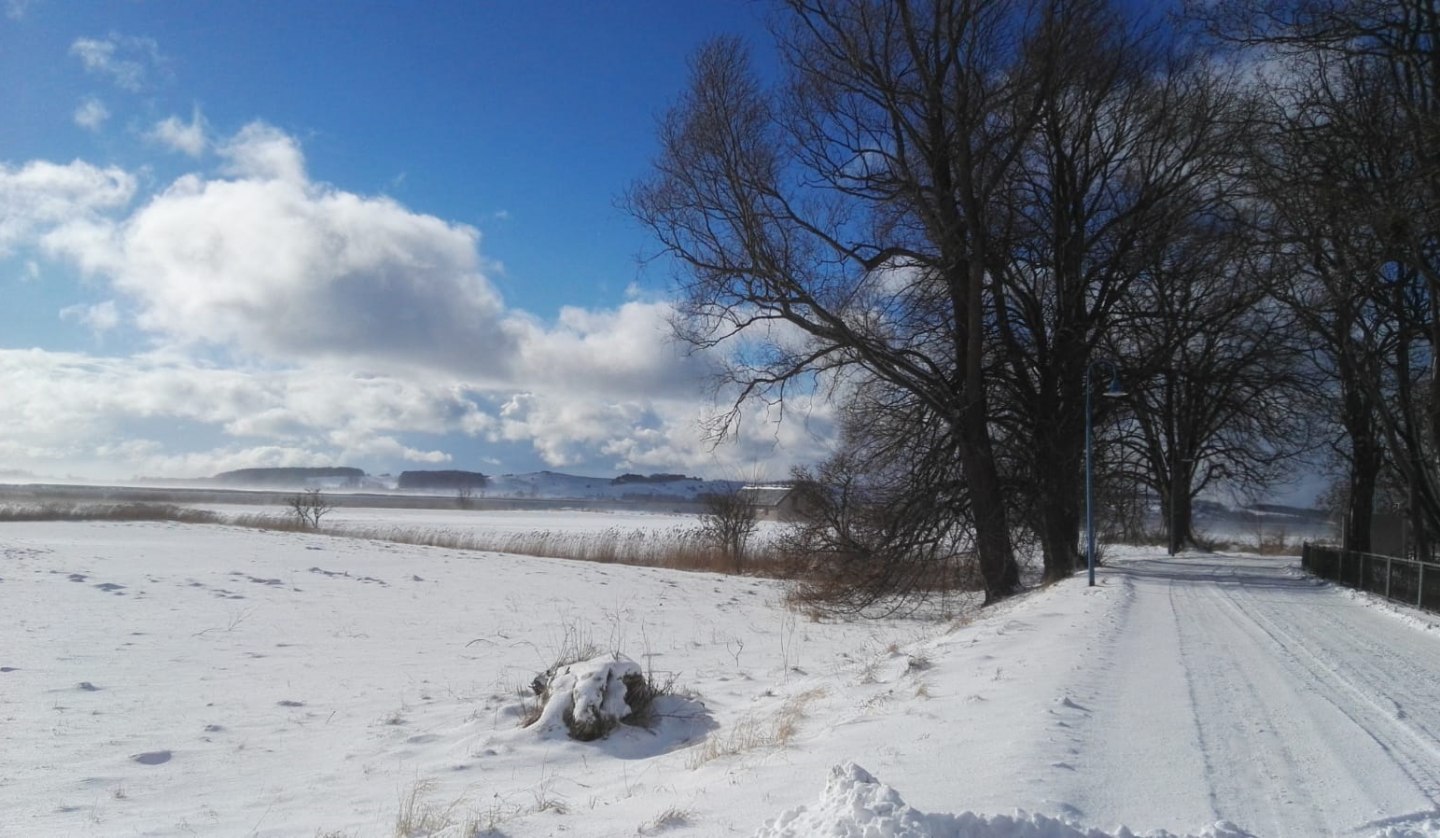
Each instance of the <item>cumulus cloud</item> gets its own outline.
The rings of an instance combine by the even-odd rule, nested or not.
[[[339,374],[332,370],[255,370],[223,369],[166,357],[101,358],[82,354],[36,350],[0,350],[0,386],[9,396],[0,405],[0,466],[41,467],[56,462],[107,460],[126,475],[195,476],[225,469],[199,465],[210,460],[234,467],[295,464],[318,465],[350,460],[448,463],[449,453],[407,445],[399,437],[405,434],[475,433],[487,424],[484,401],[440,379],[407,379]],[[136,428],[157,419],[167,426],[188,425],[218,432],[220,440],[197,440],[199,451],[186,453],[184,441],[168,437],[156,448]],[[118,448],[117,438],[138,441],[130,448]]]
[[[227,161],[223,172],[241,180],[249,179],[267,181],[277,180],[301,186],[306,185],[304,158],[299,143],[292,137],[275,127],[263,122],[257,121],[247,125],[218,149],[219,155]]]
[[[32,161],[16,169],[0,163],[0,255],[6,254],[18,244],[33,242],[38,235],[71,224],[94,222],[101,214],[124,206],[130,202],[136,190],[136,178],[116,167],[101,168],[78,160],[64,165],[43,161]]]
[[[77,126],[93,132],[99,131],[110,115],[109,111],[99,99],[91,97],[82,101],[73,114],[72,118]]]
[[[41,241],[50,252],[68,257],[88,272],[108,278],[115,290],[133,303],[137,324],[163,342],[218,346],[235,353],[289,363],[341,361],[384,369],[405,366],[440,369],[486,385],[631,397],[682,390],[689,392],[709,373],[701,357],[687,357],[669,341],[670,304],[632,300],[613,310],[563,309],[553,324],[507,308],[483,272],[477,229],[413,211],[388,198],[362,196],[309,180],[299,143],[275,127],[255,122],[219,145],[225,177],[182,176],[127,217],[110,221],[81,218],[47,234]]]
[[[206,123],[198,108],[195,108],[188,123],[173,115],[157,123],[147,135],[152,140],[159,143],[172,150],[197,158],[203,154],[207,147]]]
[[[794,465],[814,462],[826,455],[834,435],[834,414],[829,404],[811,395],[795,395],[784,422],[779,412],[764,405],[749,405],[742,411],[733,437],[720,446],[710,435],[708,420],[714,413],[701,399],[669,398],[624,400],[578,399],[561,392],[548,393],[524,392],[510,397],[499,410],[496,425],[485,434],[490,439],[529,444],[549,467],[566,468],[583,462],[600,463],[613,470],[682,470],[728,477],[759,471],[775,478],[784,477]]]
[[[515,354],[513,328],[505,323],[503,303],[481,271],[477,230],[411,211],[387,198],[368,198],[308,181],[298,143],[273,127],[256,123],[243,130],[219,149],[231,179],[184,175],[129,216],[108,226],[75,224],[44,239],[47,248],[109,278],[115,289],[136,303],[138,325],[161,338],[185,344],[214,344],[242,353],[291,362],[344,358],[361,364],[439,366],[495,379],[506,377]]]
[[[108,78],[120,88],[132,92],[137,92],[143,89],[150,70],[162,61],[158,46],[154,39],[120,35],[113,33],[104,38],[79,37],[71,44],[70,53],[79,59],[88,72]]]
[[[563,308],[551,322],[508,307],[485,275],[478,230],[410,209],[387,197],[359,195],[310,179],[300,143],[274,126],[259,121],[213,144],[220,170],[182,176],[132,208],[135,178],[115,169],[35,163],[0,174],[0,245],[33,243],[109,287],[111,301],[67,309],[62,316],[103,333],[129,324],[150,338],[151,354],[131,360],[0,352],[0,386],[17,399],[0,407],[0,427],[25,428],[25,451],[96,455],[108,439],[150,439],[128,424],[159,421],[193,427],[214,437],[198,454],[169,439],[161,450],[105,448],[107,456],[128,461],[132,474],[193,475],[229,467],[325,462],[447,464],[454,455],[450,444],[416,440],[450,436],[530,448],[551,467],[710,471],[718,461],[767,462],[781,474],[789,463],[774,452],[783,443],[808,454],[817,450],[803,423],[776,429],[770,416],[746,414],[740,445],[713,451],[700,425],[704,384],[716,371],[711,355],[684,353],[670,341],[671,304],[635,295],[613,309]],[[204,148],[213,145],[199,111],[179,128],[194,128]],[[49,426],[34,414],[41,409],[66,419]]]
[[[669,321],[674,312],[670,303],[630,301],[612,310],[588,310],[565,306],[553,325],[516,317],[513,327],[518,335],[517,382],[535,382],[567,391],[597,392],[632,397],[695,390],[697,382],[712,373],[702,356],[688,356],[671,341]]]

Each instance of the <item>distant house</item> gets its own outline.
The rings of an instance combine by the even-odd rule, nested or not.
[[[747,485],[738,490],[740,497],[747,501],[755,510],[757,519],[775,521],[792,521],[800,518],[804,510],[804,495],[796,485]]]

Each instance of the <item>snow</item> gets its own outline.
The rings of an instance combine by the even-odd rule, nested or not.
[[[1440,836],[1440,636],[1431,623],[1302,575],[1292,559],[1194,554],[1167,560],[1155,550],[1109,546],[1095,588],[1082,575],[983,610],[958,599],[912,619],[825,621],[783,607],[783,585],[767,580],[478,553],[309,534],[170,524],[40,522],[0,526],[0,835],[605,836],[1156,836]],[[646,728],[623,724],[602,740],[579,743],[552,721],[569,706],[627,714],[622,695],[598,687],[636,670],[669,687]],[[522,728],[534,678],[568,656],[539,724]],[[419,510],[383,510],[397,527],[442,525]],[[544,528],[585,532],[584,513],[553,513]]]
[[[1055,818],[1022,812],[989,817],[969,812],[958,814],[924,814],[906,804],[897,791],[881,783],[854,762],[834,767],[818,806],[789,810],[757,831],[756,838],[799,838],[829,836],[836,838],[1111,838],[1110,834],[1094,829],[1086,829]],[[1201,831],[1196,838],[1249,838],[1249,834],[1228,822],[1220,822]],[[1134,834],[1123,826],[1113,838],[1129,838]],[[1156,838],[1164,838],[1170,834],[1162,830],[1148,834]]]
[[[531,727],[539,733],[548,734],[568,731],[570,724],[595,728],[604,724],[617,725],[635,710],[627,702],[624,680],[629,677],[644,678],[641,668],[631,660],[617,653],[581,661],[561,666],[548,681],[549,696],[538,719]]]

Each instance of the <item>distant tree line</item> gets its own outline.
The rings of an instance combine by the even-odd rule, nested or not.
[[[681,268],[677,336],[729,360],[719,384],[734,400],[712,431],[731,434],[747,402],[781,405],[797,393],[827,392],[840,398],[841,448],[810,477],[827,486],[829,550],[873,568],[871,598],[904,593],[930,563],[973,553],[990,602],[1018,590],[1018,552],[1035,545],[1048,581],[1070,576],[1079,562],[1087,394],[1119,373],[1123,399],[1094,399],[1100,494],[1117,509],[1156,497],[1172,551],[1194,541],[1192,514],[1198,494],[1218,487],[1255,494],[1320,456],[1340,477],[1348,546],[1364,549],[1370,514],[1385,490],[1400,498],[1423,547],[1440,538],[1440,369],[1433,361],[1440,323],[1440,7],[1432,0],[1206,0],[1171,18],[1118,0],[781,0],[772,28],[778,72],[758,72],[746,43],[720,36],[694,54],[689,87],[662,120],[654,172],[628,192],[627,204]]]
[[[625,473],[611,480],[612,485],[680,482],[694,479],[682,474],[656,473],[647,476],[633,473]]]
[[[482,490],[489,484],[489,478],[483,473],[460,470],[413,470],[401,472],[397,479],[397,489],[404,490],[457,492]]]

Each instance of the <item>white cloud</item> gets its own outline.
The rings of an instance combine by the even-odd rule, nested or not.
[[[89,97],[81,102],[74,112],[72,118],[77,126],[93,132],[99,131],[110,115],[109,111],[99,99],[94,97]]]
[[[0,350],[0,386],[8,396],[0,405],[0,467],[49,470],[58,461],[92,467],[101,459],[115,475],[198,476],[250,465],[319,465],[342,461],[448,463],[449,452],[408,446],[398,439],[403,434],[439,435],[471,432],[488,423],[481,400],[440,379],[394,378],[338,374],[331,369],[253,370],[223,369],[157,356],[113,358],[36,350]],[[192,441],[167,437],[158,448],[146,443],[126,450],[116,440],[147,440],[135,428],[154,420],[168,426],[194,426],[209,438]]]
[[[44,238],[47,249],[109,279],[116,290],[134,302],[138,324],[164,342],[216,345],[237,353],[293,363],[339,358],[355,365],[441,367],[491,381],[508,379],[515,356],[515,327],[506,322],[503,302],[480,270],[477,230],[409,210],[388,198],[367,198],[308,181],[297,142],[272,127],[257,123],[243,130],[219,149],[233,180],[184,175],[128,217],[105,225],[71,225]]]
[[[19,244],[34,242],[37,235],[68,224],[92,221],[101,213],[122,207],[130,202],[136,190],[136,178],[116,167],[100,168],[78,160],[64,165],[43,161],[32,161],[19,168],[12,168],[0,163],[0,256]]]
[[[764,414],[747,414],[741,444],[711,450],[700,426],[706,382],[715,372],[711,355],[683,353],[670,339],[671,304],[634,295],[613,310],[562,309],[553,323],[507,307],[487,278],[476,229],[414,211],[389,198],[363,196],[309,180],[299,142],[271,125],[255,123],[215,145],[223,177],[198,173],[181,177],[131,209],[136,179],[116,169],[33,163],[19,170],[0,169],[0,206],[20,208],[0,218],[0,244],[38,244],[52,258],[65,258],[108,287],[113,300],[63,314],[100,331],[136,326],[151,340],[152,353],[139,359],[0,352],[0,387],[17,398],[0,406],[0,425],[31,454],[0,458],[0,467],[24,467],[33,458],[96,456],[111,439],[153,439],[134,423],[177,423],[211,439],[184,444],[168,437],[161,453],[104,448],[130,474],[191,476],[229,467],[345,461],[368,463],[450,463],[459,440],[528,446],[551,467],[734,472],[741,465],[764,461],[781,475],[791,462],[777,452],[777,440],[809,454],[818,449],[802,423],[778,428]],[[241,367],[227,369],[186,360],[197,355]],[[41,412],[64,419],[47,424]],[[204,128],[197,112],[189,125]]]
[[[93,305],[77,305],[66,307],[59,312],[62,319],[78,322],[88,327],[98,335],[114,330],[120,323],[120,317],[116,304],[112,299]]]
[[[137,324],[165,343],[218,346],[233,352],[294,364],[326,360],[384,369],[400,366],[443,369],[484,385],[636,398],[678,391],[692,392],[710,372],[702,357],[687,357],[669,340],[669,304],[632,300],[613,310],[589,311],[567,306],[552,325],[507,308],[482,271],[476,229],[414,212],[388,198],[361,196],[308,180],[298,142],[271,126],[256,122],[220,146],[229,179],[182,176],[127,218],[111,221],[79,219],[47,233],[41,241],[49,252],[69,258],[89,273],[108,277],[115,290],[134,302]]]
[[[113,33],[104,38],[78,38],[71,44],[70,53],[78,58],[88,72],[107,77],[120,88],[132,92],[143,90],[150,69],[159,64],[162,60],[157,44],[153,39],[119,35]]]
[[[569,392],[586,392],[635,397],[694,390],[711,372],[702,356],[687,356],[671,339],[669,321],[674,309],[666,302],[629,302],[617,309],[594,311],[565,306],[554,326],[516,317],[513,327],[519,334],[515,384],[530,382]]]
[[[296,140],[273,126],[257,121],[247,125],[232,138],[220,146],[217,153],[228,162],[223,172],[240,180],[283,181],[300,186],[307,185],[303,154]]]
[[[147,135],[150,139],[178,152],[197,158],[201,156],[207,148],[206,123],[198,108],[194,108],[191,119],[188,123],[177,116],[171,116],[157,123]]]

